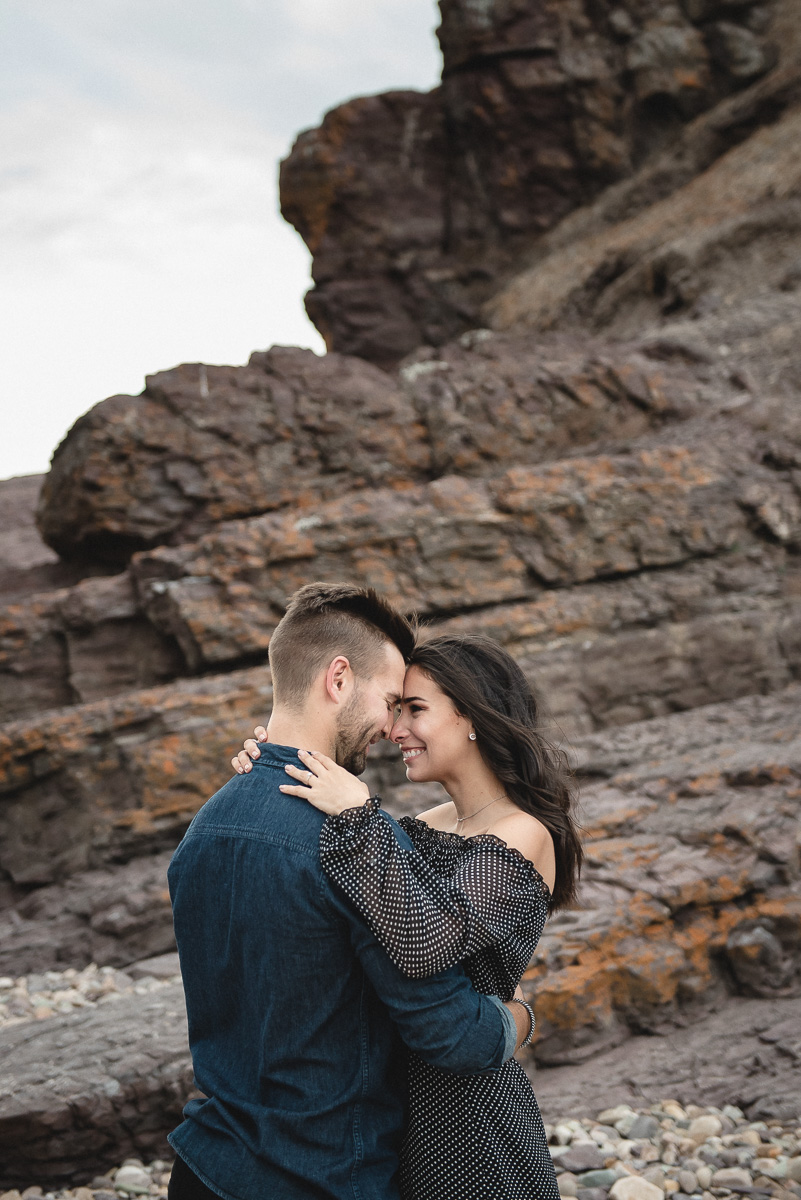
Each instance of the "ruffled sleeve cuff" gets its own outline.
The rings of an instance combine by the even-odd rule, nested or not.
[[[329,816],[323,824],[320,835],[320,846],[321,854],[357,851],[369,834],[373,821],[380,819],[381,803],[380,795],[372,795],[363,804],[344,810],[340,814]]]

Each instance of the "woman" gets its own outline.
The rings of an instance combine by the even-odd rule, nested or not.
[[[535,699],[519,666],[499,645],[489,638],[440,636],[417,646],[407,670],[402,707],[390,737],[400,746],[409,781],[442,783],[451,799],[417,817],[399,821],[414,845],[411,851],[401,846],[366,785],[322,754],[299,752],[305,769],[285,767],[294,780],[281,790],[305,799],[328,815],[320,840],[322,867],[350,898],[398,967],[410,976],[426,976],[461,960],[477,991],[512,999],[539,939],[547,914],[573,901],[582,854],[573,815],[570,775],[564,760],[539,734]],[[511,1200],[557,1200],[559,1195],[537,1102],[522,1067],[512,1058],[498,1072],[467,1077],[448,1074],[411,1055],[409,1123],[401,1158],[401,1192],[406,1200],[445,1200],[480,1196]],[[250,770],[249,756],[258,757],[257,744],[249,740],[232,764],[237,771]]]

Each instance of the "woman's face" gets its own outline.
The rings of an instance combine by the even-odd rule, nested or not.
[[[450,698],[418,667],[412,666],[406,672],[401,710],[390,734],[390,739],[400,746],[408,779],[413,782],[438,782],[446,784],[463,769],[466,755],[475,751],[476,744],[468,739],[472,728],[469,721],[460,716]]]

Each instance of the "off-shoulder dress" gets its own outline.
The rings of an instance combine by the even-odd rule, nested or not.
[[[326,819],[320,841],[322,867],[363,915],[392,960],[406,975],[424,978],[461,960],[477,991],[510,999],[538,943],[548,911],[550,892],[543,878],[525,857],[491,834],[468,837],[436,830],[417,819],[403,818],[399,823],[412,841],[413,849],[403,848],[380,809],[380,800],[374,796],[363,805]],[[497,1071],[481,1075],[457,1076],[431,1066],[412,1053],[409,1068],[409,1120],[401,1156],[400,1193],[407,1200],[560,1200],[538,1103],[524,1071],[513,1058]]]

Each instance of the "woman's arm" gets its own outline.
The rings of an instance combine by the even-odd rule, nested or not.
[[[434,974],[492,944],[527,929],[535,942],[545,907],[539,902],[549,894],[536,868],[521,854],[491,835],[459,842],[459,860],[454,874],[443,875],[434,868],[420,848],[404,849],[395,837],[393,823],[382,815],[377,798],[368,798],[368,788],[322,754],[301,754],[304,769],[285,768],[297,782],[283,786],[281,790],[310,801],[329,816],[320,834],[321,864],[328,875],[348,896],[398,967],[413,978]],[[421,827],[422,839],[441,837],[436,831]]]

